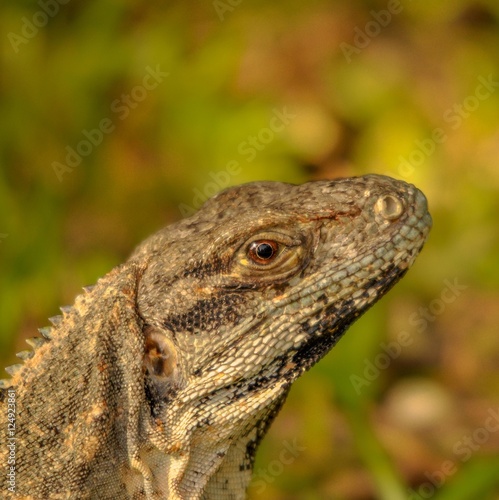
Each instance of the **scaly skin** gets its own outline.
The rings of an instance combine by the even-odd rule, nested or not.
[[[312,182],[302,185],[261,182],[230,188],[211,199],[193,216],[163,229],[141,244],[126,263],[110,272],[59,318],[52,329],[41,329],[47,341],[37,340],[35,351],[21,355],[26,362],[10,371],[13,379],[4,382],[0,423],[2,478],[2,496],[9,498],[243,499],[249,482],[256,449],[283,403],[291,384],[334,346],[349,325],[389,290],[404,275],[421,249],[431,226],[425,198],[415,187],[386,177],[373,175],[356,178]],[[9,449],[4,443],[15,444],[15,492],[7,480]],[[15,395],[15,442],[11,440],[7,419],[9,396]]]

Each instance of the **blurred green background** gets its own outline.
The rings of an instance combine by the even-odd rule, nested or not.
[[[309,1],[267,2],[247,0],[164,2],[131,0],[20,0],[0,3],[2,46],[0,76],[0,364],[16,363],[14,355],[60,305],[71,303],[80,289],[122,262],[143,237],[193,211],[205,197],[232,184],[265,179],[293,182],[377,172],[413,182],[427,194],[435,226],[425,249],[404,281],[351,329],[337,347],[294,385],[288,401],[260,448],[250,493],[251,499],[499,499],[499,165],[499,4],[495,1]]]

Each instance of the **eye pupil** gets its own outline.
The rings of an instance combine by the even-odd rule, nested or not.
[[[271,262],[277,254],[278,250],[278,243],[274,241],[270,240],[259,240],[255,241],[250,245],[248,254],[251,259],[255,262],[259,264],[265,264]]]
[[[266,243],[259,243],[256,249],[256,255],[260,258],[265,260],[269,259],[273,256],[274,252],[273,248],[270,244]]]

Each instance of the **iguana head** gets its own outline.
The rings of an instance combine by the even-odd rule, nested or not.
[[[134,258],[142,253],[148,255],[148,265],[138,288],[138,309],[146,323],[169,338],[182,356],[182,376],[200,378],[211,372],[219,373],[218,379],[240,381],[255,374],[284,374],[289,381],[311,365],[333,345],[347,326],[385,293],[408,269],[421,249],[431,226],[431,220],[424,195],[412,185],[383,176],[369,175],[352,180],[320,181],[297,185],[272,182],[258,182],[227,189],[211,199],[193,216],[156,234],[135,251]]]
[[[294,185],[274,182],[258,182],[227,189],[210,200],[193,216],[156,234],[137,249],[132,258],[148,258],[148,264],[138,287],[138,310],[150,332],[146,361],[153,414],[160,418],[165,415],[165,401],[174,401],[176,419],[196,414],[193,425],[213,426],[223,414],[227,435],[253,418],[268,419],[266,408],[279,397],[300,374],[311,366],[335,344],[348,326],[394,285],[407,270],[421,249],[431,226],[425,196],[413,186],[384,176],[371,175],[357,178]]]

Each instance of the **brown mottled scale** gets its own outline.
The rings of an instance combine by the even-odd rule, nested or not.
[[[412,185],[383,176],[369,176],[295,185],[270,182],[258,182],[230,188],[210,199],[195,215],[163,229],[143,242],[124,265],[117,267],[78,297],[72,307],[62,309],[64,316],[51,319],[53,327],[40,329],[42,336],[29,341],[34,350],[19,353],[22,363],[8,370],[13,378],[3,381],[0,391],[1,495],[6,498],[149,499],[244,499],[258,445],[282,405],[292,382],[331,349],[352,322],[380,298],[405,274],[421,249],[432,225],[424,195]]]

